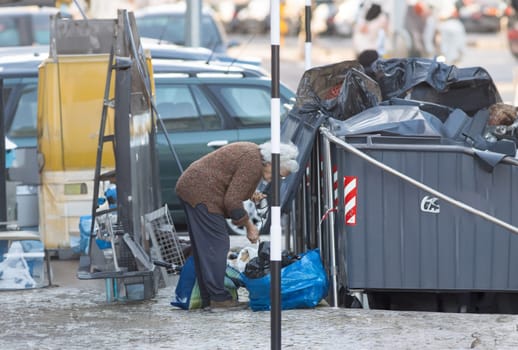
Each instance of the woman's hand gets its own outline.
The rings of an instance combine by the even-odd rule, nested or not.
[[[257,191],[256,190],[250,199],[256,204],[257,204],[263,199],[267,197],[264,193]]]
[[[259,238],[259,231],[257,227],[249,220],[246,225],[247,235],[248,240],[252,243],[254,243],[258,242]]]

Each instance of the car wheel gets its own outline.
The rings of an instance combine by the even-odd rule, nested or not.
[[[244,207],[248,214],[251,220],[256,226],[261,233],[263,227],[267,224],[269,211],[268,205],[257,207],[252,201],[248,200],[244,202]],[[245,226],[238,226],[232,223],[231,219],[227,219],[227,226],[230,234],[237,235],[246,235],[247,233]]]

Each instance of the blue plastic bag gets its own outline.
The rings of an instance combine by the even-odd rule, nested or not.
[[[189,256],[186,260],[182,268],[178,282],[175,291],[171,305],[187,310],[195,308],[199,308],[201,305],[201,300],[200,301],[200,305],[194,305],[194,301],[201,298],[199,294],[199,289],[194,290],[196,282],[196,277],[194,265],[194,260],[192,256]],[[193,303],[191,306],[191,297],[193,299]],[[193,296],[193,289],[195,294]]]
[[[201,308],[201,297],[198,284],[196,278],[194,263],[194,258],[190,255],[186,260],[182,268],[178,282],[170,305],[186,310],[196,309]],[[230,293],[234,299],[238,299],[237,290],[238,288],[243,285],[240,279],[241,276],[237,270],[227,265],[225,279],[225,289],[230,292]]]
[[[281,269],[281,306],[282,310],[300,308],[311,308],[316,306],[328,293],[329,281],[321,261],[318,248],[302,254],[300,259]],[[270,275],[261,278],[251,279],[242,274],[243,281],[249,293],[249,306],[254,311],[270,310],[271,306],[270,297]]]

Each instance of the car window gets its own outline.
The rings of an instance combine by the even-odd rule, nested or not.
[[[192,91],[200,111],[200,115],[202,124],[205,130],[218,130],[223,128],[222,118],[221,117],[214,108],[204,94],[199,88],[195,87]]]
[[[157,109],[165,125],[168,132],[192,131],[207,130],[217,130],[222,128],[222,122],[220,117],[199,88],[195,86],[190,87],[187,85],[178,85],[156,84],[156,103]]]
[[[34,16],[33,17],[33,22],[34,40],[35,44],[48,45],[50,42],[50,19],[49,14],[39,14]]]
[[[21,41],[20,34],[17,27],[17,21],[15,17],[8,17],[4,16],[0,18],[0,46],[16,46],[21,45]]]
[[[209,88],[225,106],[239,128],[246,127],[262,126],[270,123],[271,115],[270,111],[271,101],[271,91],[265,87],[258,86],[218,85],[211,85]],[[281,114],[283,119],[287,112],[281,103]]]
[[[136,21],[140,37],[146,37],[164,40],[179,45],[185,45],[185,20],[184,15],[149,15],[136,18]],[[201,46],[206,48],[213,49],[217,46],[222,45],[222,41],[217,27],[212,18],[204,15],[201,20]]]
[[[37,128],[37,77],[27,77],[25,78],[6,78],[2,79],[2,93],[4,112],[5,134],[14,142],[19,146],[36,146]]]
[[[37,86],[27,86],[24,87],[18,100],[15,106],[14,115],[11,125],[7,133],[8,136],[14,140],[20,137],[27,137],[31,136],[36,137],[37,133]]]

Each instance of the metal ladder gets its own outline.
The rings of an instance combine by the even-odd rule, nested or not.
[[[90,245],[90,249],[94,238],[96,218],[101,215],[108,215],[118,209],[116,207],[105,210],[98,211],[100,185],[101,181],[114,180],[116,181],[116,171],[112,170],[101,174],[102,168],[102,160],[104,147],[104,143],[111,142],[113,151],[115,155],[115,135],[113,134],[105,135],[108,112],[108,108],[115,108],[115,101],[109,99],[111,82],[112,78],[112,73],[115,67],[113,63],[114,57],[114,46],[112,46],[109,57],[107,76],[103,101],[103,105],[100,125],[96,159],[96,164],[94,172],[94,185],[92,205],[92,218],[90,230],[91,234]]]
[[[113,71],[117,67],[113,64],[114,58],[114,44],[110,51],[108,64],[107,75],[104,94],[96,157],[96,164],[94,172],[93,192],[90,233],[89,247],[89,251],[92,252],[92,245],[96,243],[97,237],[101,229],[97,224],[97,220],[103,215],[105,224],[106,222],[105,232],[110,243],[114,270],[116,272],[120,271],[115,246],[116,242],[115,231],[111,222],[111,215],[117,211],[117,205],[108,209],[98,210],[99,204],[99,194],[101,182],[108,181],[116,183],[117,176],[115,170],[110,170],[102,173],[102,165],[104,144],[108,142],[112,144],[112,149],[115,156],[115,134],[106,135],[106,127],[108,116],[108,111],[115,108],[115,100],[109,98]],[[107,303],[119,299],[119,291],[117,279],[110,277],[105,277],[105,289]]]
[[[100,124],[95,167],[93,179],[93,194],[90,229],[89,256],[80,256],[80,265],[78,271],[78,279],[105,279],[106,296],[107,302],[127,300],[148,299],[156,293],[159,272],[154,267],[148,254],[141,244],[142,235],[137,234],[132,211],[132,193],[130,149],[130,118],[125,118],[132,115],[130,107],[132,93],[131,78],[133,65],[141,57],[120,56],[119,50],[128,50],[118,46],[125,38],[125,31],[119,28],[113,32],[113,38],[108,60],[106,80]],[[107,209],[99,209],[101,184],[107,180],[117,185],[117,203]],[[103,171],[103,159],[105,143],[111,143],[115,162],[114,170]],[[114,111],[113,126],[114,134],[106,134],[110,120],[109,115],[110,108]],[[128,28],[130,27],[127,14],[121,22]],[[115,82],[114,98],[110,99],[112,82]],[[125,296],[122,292],[125,287]]]

